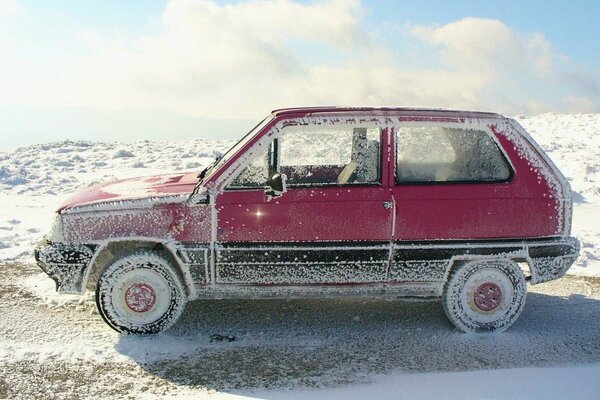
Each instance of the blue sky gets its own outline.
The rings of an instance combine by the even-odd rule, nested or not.
[[[0,151],[23,145],[61,139],[118,140],[238,137],[273,108],[325,104],[356,105],[396,105],[494,110],[510,115],[550,112],[600,112],[600,7],[595,1],[489,1],[421,1],[417,2],[340,0],[302,1],[282,0],[212,1],[208,0],[134,1],[54,1],[0,0],[0,87]]]
[[[557,51],[583,63],[600,67],[600,4],[597,0],[581,1],[534,0],[524,1],[509,0],[499,1],[438,1],[422,2],[416,1],[402,2],[385,0],[366,4],[371,12],[368,19],[370,23],[390,19],[416,24],[425,24],[436,23],[442,25],[468,16],[472,17],[498,19],[520,32],[542,32]]]

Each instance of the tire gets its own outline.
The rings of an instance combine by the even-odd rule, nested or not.
[[[478,260],[464,263],[455,268],[450,274],[442,295],[442,302],[445,313],[451,322],[460,330],[466,333],[473,332],[501,332],[507,329],[517,320],[524,308],[527,292],[527,285],[523,274],[518,264],[510,260]]]
[[[100,314],[108,325],[119,332],[133,334],[154,334],[166,330],[174,324],[180,316],[185,306],[187,300],[184,288],[175,270],[169,261],[159,254],[152,251],[140,251],[122,257],[109,264],[99,277],[96,287],[96,303]]]

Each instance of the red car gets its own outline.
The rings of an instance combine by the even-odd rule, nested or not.
[[[59,292],[78,293],[95,288],[98,308],[108,325],[121,332],[147,334],[165,330],[177,320],[188,300],[203,298],[271,298],[388,295],[396,297],[440,297],[448,317],[461,331],[503,331],[517,319],[525,304],[527,286],[561,277],[577,258],[580,243],[571,236],[572,197],[568,182],[535,142],[514,120],[492,113],[396,108],[300,108],[276,110],[203,172],[124,180],[92,187],[68,200],[57,212],[55,226],[34,254],[41,268],[56,281]]]

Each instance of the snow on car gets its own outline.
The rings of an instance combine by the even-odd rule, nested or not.
[[[79,293],[95,288],[98,311],[109,325],[120,332],[147,334],[166,330],[178,319],[187,301],[202,298],[377,296],[440,298],[449,319],[462,331],[488,332],[506,330],[519,316],[524,307],[528,280],[532,285],[561,277],[574,262],[579,252],[579,242],[571,236],[572,195],[568,182],[535,142],[516,121],[491,113],[392,108],[304,108],[276,110],[202,173],[138,178],[95,186],[70,198],[58,210],[53,228],[35,253],[39,265],[56,283],[60,292]]]

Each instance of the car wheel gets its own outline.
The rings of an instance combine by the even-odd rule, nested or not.
[[[464,263],[455,268],[450,274],[443,291],[442,300],[443,307],[447,316],[454,325],[463,332],[500,332],[505,330],[516,321],[524,308],[527,291],[527,286],[522,272],[518,264],[510,260],[479,260]]]
[[[180,279],[170,262],[158,253],[151,251],[141,251],[119,258],[107,266],[99,278],[96,288],[96,301],[99,312],[105,321],[113,328],[119,332],[137,334],[153,334],[166,330],[179,318],[186,304],[186,294]]]

